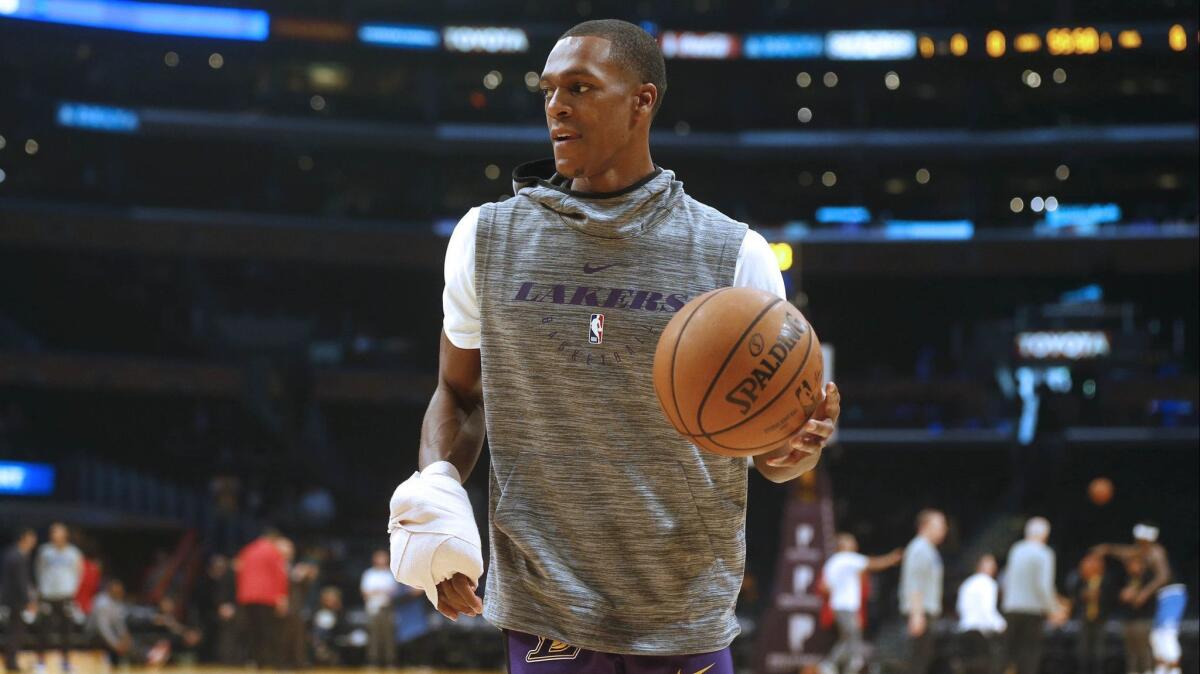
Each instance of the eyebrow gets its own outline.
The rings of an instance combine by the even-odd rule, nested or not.
[[[586,68],[573,68],[558,74],[558,77],[582,76],[595,79],[599,76],[592,71]],[[539,81],[544,83],[548,79],[547,75],[543,73]]]

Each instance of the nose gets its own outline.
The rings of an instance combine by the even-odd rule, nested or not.
[[[570,116],[570,108],[564,102],[561,94],[562,90],[557,88],[551,95],[547,101],[546,108],[547,116],[556,119],[562,119]]]

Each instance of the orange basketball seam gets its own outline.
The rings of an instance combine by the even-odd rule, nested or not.
[[[690,437],[694,437],[686,423],[679,408],[678,397],[675,387],[675,367],[678,349],[688,326],[703,306],[711,300],[724,292],[731,289],[731,287],[719,288],[697,306],[685,320],[677,335],[673,346],[669,371],[671,396],[676,415],[683,427],[680,432]]]
[[[803,373],[808,360],[811,356],[814,333],[811,325],[805,320],[805,324],[808,328],[809,338],[804,356],[792,376],[771,399],[756,412],[732,425],[722,429],[706,432],[708,436],[717,435],[730,431],[750,421],[771,407],[778,398],[788,391],[795,379]]]
[[[703,411],[712,392],[721,375],[728,366],[730,361],[747,336],[769,311],[784,300],[775,297],[774,300],[761,310],[750,323],[742,334],[737,339],[713,377],[708,388],[697,407],[696,415],[697,425],[701,432],[699,435],[709,435],[704,429],[702,418]]]

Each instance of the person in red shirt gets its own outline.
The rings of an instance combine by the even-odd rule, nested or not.
[[[83,569],[80,583],[75,596],[75,601],[85,615],[90,615],[94,598],[99,590],[102,573],[102,562],[93,556],[84,556]]]
[[[286,614],[288,606],[288,581],[285,558],[281,550],[286,541],[277,530],[267,528],[261,536],[244,547],[239,553],[235,562],[236,578],[236,599],[245,618],[246,638],[250,658],[260,667],[275,668],[279,661],[279,637],[282,627],[282,617]]]

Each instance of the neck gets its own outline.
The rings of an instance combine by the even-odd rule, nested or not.
[[[647,141],[639,144],[636,151],[625,153],[621,160],[596,175],[572,177],[571,190],[576,192],[599,193],[613,192],[626,188],[644,178],[655,170],[655,166],[651,158]]]

